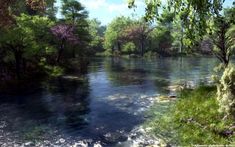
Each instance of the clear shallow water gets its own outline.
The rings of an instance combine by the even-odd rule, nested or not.
[[[61,137],[72,142],[85,139],[92,143],[99,141],[103,146],[111,146],[119,142],[125,141],[129,132],[137,126],[144,122],[146,118],[145,111],[152,105],[154,98],[152,97],[160,94],[167,95],[171,93],[166,87],[187,81],[198,84],[208,80],[212,73],[214,66],[218,63],[216,59],[208,58],[193,58],[165,58],[154,60],[108,58],[104,59],[94,58],[88,68],[88,73],[84,75],[73,74],[57,80],[50,81],[46,80],[41,82],[38,88],[30,92],[26,90],[20,94],[12,95],[0,94],[0,131],[10,133],[0,136],[0,142],[6,142],[6,136],[20,142],[24,139],[34,139],[35,134],[39,136],[43,134],[45,139],[55,142]]]

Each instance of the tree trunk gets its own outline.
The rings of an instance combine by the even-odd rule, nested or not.
[[[15,66],[17,79],[20,80],[21,78],[21,67],[22,53],[18,51],[16,51],[14,52],[15,60]]]
[[[141,55],[143,58],[144,54],[145,42],[144,44],[145,40],[143,36],[140,41],[141,45]]]
[[[119,41],[117,43],[119,53],[121,50],[121,43]]]
[[[58,53],[58,55],[56,61],[58,63],[59,63],[63,52],[63,49],[60,49]]]
[[[60,50],[59,48],[58,55],[56,61],[58,64],[60,62],[64,48],[64,43],[63,40],[60,46]]]

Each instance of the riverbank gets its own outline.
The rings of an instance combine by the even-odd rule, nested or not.
[[[164,138],[165,141],[175,145],[193,145],[197,144],[204,145],[212,145],[210,144],[219,145],[235,145],[235,135],[234,120],[230,119],[223,120],[223,115],[218,112],[219,107],[216,100],[216,87],[210,86],[201,86],[194,90],[183,90],[179,96],[179,100],[175,104],[171,106],[170,110],[163,115],[159,117],[159,113],[154,112],[154,110],[158,105],[153,106],[152,111],[152,117],[146,124],[146,126],[152,128],[152,133],[156,136],[160,138]]]

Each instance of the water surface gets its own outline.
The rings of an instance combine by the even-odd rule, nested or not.
[[[81,140],[87,140],[91,143],[99,142],[105,146],[112,146],[118,142],[122,142],[126,140],[129,132],[137,126],[144,122],[146,119],[145,113],[152,104],[156,95],[168,95],[173,93],[166,88],[169,86],[185,82],[193,84],[200,84],[208,80],[212,73],[214,66],[218,63],[216,59],[210,58],[190,58],[166,58],[150,60],[138,59],[131,59],[109,58],[102,59],[98,58],[92,59],[91,63],[88,68],[88,73],[83,75],[75,74],[68,75],[63,78],[56,80],[47,80],[41,81],[38,88],[32,91],[25,90],[16,95],[0,94],[0,131],[11,132],[0,137],[0,142],[6,142],[6,137],[20,141],[26,139],[35,139],[35,134],[39,136],[43,134],[45,138],[55,142],[60,138],[64,138],[75,142]]]

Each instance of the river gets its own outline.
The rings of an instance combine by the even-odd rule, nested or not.
[[[183,57],[185,58],[165,58],[148,60],[144,59],[99,58],[93,58],[89,66],[87,73],[82,75],[78,74],[71,74],[56,80],[42,80],[38,88],[33,91],[27,91],[11,94],[0,94],[0,146],[3,145],[9,146],[13,144],[21,144],[26,143],[30,146],[42,145],[58,145],[65,146],[78,144],[82,142],[91,146],[95,144],[99,144],[103,146],[114,146],[119,143],[127,140],[129,133],[147,119],[146,112],[153,103],[157,95],[171,95],[175,93],[166,88],[169,86],[186,82],[192,85],[203,83],[209,80],[214,68],[218,61],[212,58]]]

